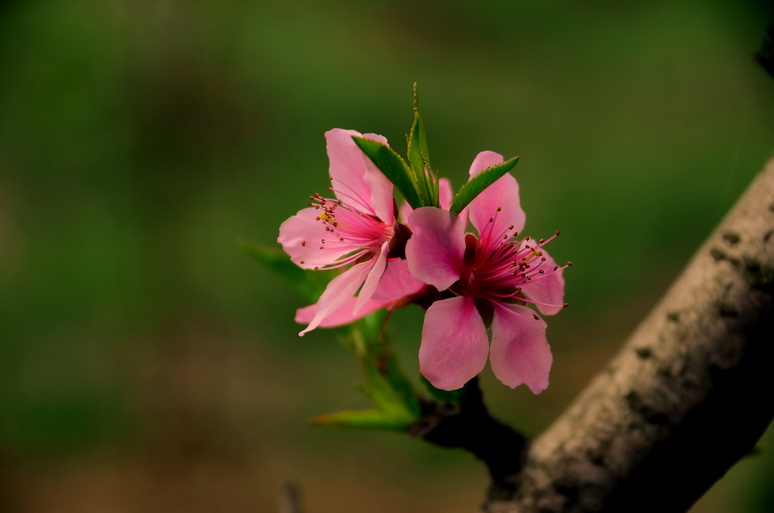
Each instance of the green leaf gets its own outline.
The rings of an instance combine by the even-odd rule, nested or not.
[[[312,302],[316,301],[332,277],[332,273],[327,271],[309,271],[302,269],[292,262],[287,254],[280,250],[264,246],[245,240],[240,240],[239,245],[244,251],[270,271],[286,280],[291,285],[306,299]]]
[[[403,420],[409,423],[413,422],[419,414],[419,405],[415,394],[410,385],[397,367],[397,363],[384,358],[377,358],[371,357],[360,360],[365,384],[362,390],[365,395],[381,410],[387,413],[394,418]]]
[[[427,150],[424,129],[420,115],[416,113],[408,138],[408,156],[410,164],[415,176],[420,175],[424,168],[429,166],[429,160],[426,155]]]
[[[413,387],[401,370],[397,356],[392,351],[388,342],[384,337],[384,325],[389,314],[385,309],[381,309],[357,321],[351,326],[348,334],[342,337],[348,347],[354,351],[357,356],[364,382],[360,390],[381,410],[389,413],[394,417],[412,421],[419,416],[419,402]]]
[[[477,175],[460,188],[456,195],[449,210],[458,214],[474,199],[489,186],[513,168],[517,164],[519,157],[517,156],[502,163],[484,170]]]
[[[400,366],[399,360],[395,354],[392,352],[385,356],[384,373],[387,379],[396,393],[402,400],[405,408],[414,419],[418,418],[420,413],[420,406],[418,397],[412,385],[405,375]]]
[[[382,308],[359,319],[352,325],[353,331],[358,331],[363,341],[363,345],[362,353],[358,356],[364,356],[366,352],[382,351],[384,347],[381,343],[381,340],[388,314],[386,309]]]
[[[419,109],[417,87],[415,82],[414,87],[414,120],[408,138],[408,157],[415,180],[418,185],[418,190],[423,206],[434,206],[439,207],[438,194],[438,184],[434,174],[432,173],[431,168],[425,130],[422,118]]]
[[[310,420],[311,424],[319,427],[361,429],[375,429],[395,431],[405,431],[411,426],[412,422],[408,422],[404,419],[395,418],[388,413],[378,409],[371,409],[367,410],[349,410],[337,412],[316,417]]]
[[[415,209],[423,206],[419,193],[416,182],[409,167],[401,157],[393,150],[387,146],[375,141],[358,137],[353,137],[354,141],[366,155],[398,189],[410,205]]]

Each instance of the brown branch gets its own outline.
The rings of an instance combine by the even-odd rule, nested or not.
[[[435,445],[448,448],[460,448],[471,452],[487,466],[493,483],[500,488],[508,487],[507,476],[516,474],[520,469],[526,442],[524,436],[507,425],[491,416],[485,406],[477,378],[473,378],[463,389],[459,402],[451,403],[426,400],[422,401],[422,414],[419,421],[412,426],[411,434]]]
[[[484,513],[569,512],[684,512],[741,457],[750,452],[774,415],[774,373],[770,370],[774,355],[774,158],[757,178],[608,367],[594,379],[562,416],[519,457],[519,471],[492,485]]]

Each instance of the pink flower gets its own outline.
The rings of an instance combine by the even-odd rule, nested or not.
[[[299,310],[296,317],[299,322],[308,322],[308,327],[298,334],[302,335],[319,326],[325,327],[345,324],[384,306],[390,306],[402,297],[420,289],[424,284],[410,275],[405,261],[389,254],[402,230],[396,221],[392,185],[354,143],[352,136],[361,136],[387,145],[386,138],[375,134],[361,134],[352,130],[332,129],[325,134],[330,165],[331,190],[336,198],[327,198],[317,194],[311,197],[310,205],[285,221],[280,227],[278,241],[296,264],[305,269],[330,269],[350,267],[331,281],[316,304]]]
[[[551,240],[531,241],[529,237],[519,240],[515,237],[523,228],[526,216],[520,206],[517,181],[507,173],[475,198],[460,216],[448,211],[432,207],[418,208],[408,219],[413,234],[406,245],[406,256],[410,270],[414,276],[444,292],[444,299],[435,301],[426,312],[419,355],[421,373],[437,388],[448,390],[458,389],[483,370],[488,356],[497,379],[512,388],[525,383],[534,394],[547,388],[552,356],[545,334],[546,324],[527,304],[534,304],[544,315],[556,314],[563,306],[564,281],[562,271],[542,247]],[[470,177],[503,161],[502,155],[491,152],[482,152],[475,159],[470,170]],[[479,236],[465,233],[467,215]],[[493,331],[490,348],[487,332],[489,325]]]

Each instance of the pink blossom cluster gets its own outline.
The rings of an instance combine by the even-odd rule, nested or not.
[[[456,390],[483,370],[488,358],[495,376],[510,388],[525,384],[536,394],[547,388],[552,356],[546,337],[546,324],[538,314],[553,315],[563,307],[564,284],[563,267],[556,264],[543,247],[558,234],[544,241],[519,236],[527,219],[520,205],[518,182],[506,173],[472,200],[458,215],[449,210],[453,195],[448,180],[439,180],[440,208],[427,206],[412,210],[407,204],[401,207],[399,217],[392,184],[360,149],[352,137],[362,137],[387,145],[385,137],[336,128],[326,133],[332,198],[316,194],[310,198],[309,206],[282,223],[278,240],[293,262],[304,269],[344,269],[330,282],[316,304],[297,310],[296,320],[307,325],[300,336],[316,328],[344,325],[380,308],[394,309],[414,302],[426,308],[419,353],[420,371],[437,389]],[[470,178],[504,161],[501,155],[486,150],[477,156],[470,167]],[[477,233],[466,232],[470,223]]]

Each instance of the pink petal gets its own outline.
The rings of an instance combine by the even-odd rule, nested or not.
[[[503,156],[495,152],[489,151],[483,151],[478,154],[471,165],[469,172],[469,178],[472,178],[484,170],[499,164],[503,162],[504,160]]]
[[[362,288],[359,293],[355,305],[355,315],[373,295],[379,285],[387,266],[387,260],[389,249],[389,241],[383,243],[379,254],[374,259],[373,265],[366,278]]]
[[[380,308],[385,307],[392,308],[397,300],[420,291],[424,286],[423,282],[413,277],[409,271],[406,260],[397,258],[389,259],[386,270],[382,276],[381,282],[370,300],[365,301],[356,314],[354,313],[357,298],[351,298],[337,309],[323,318],[317,327],[333,327],[348,324]],[[301,324],[309,324],[317,313],[317,305],[315,304],[297,310],[295,321]]]
[[[293,262],[303,268],[310,269],[332,264],[339,258],[353,250],[345,248],[340,250],[328,248],[321,250],[323,238],[330,238],[330,234],[326,232],[324,223],[316,219],[320,211],[313,208],[306,208],[284,221],[280,227],[278,241],[282,245],[285,252],[289,254]]]
[[[515,178],[507,173],[486,189],[471,202],[467,209],[470,213],[470,219],[482,238],[487,230],[494,239],[501,239],[504,234],[512,235],[514,231],[520,232],[524,227],[526,216],[520,206],[519,195],[519,187]],[[485,169],[503,162],[502,156],[493,152],[482,152],[476,158],[471,166],[470,173],[471,178]],[[490,219],[494,220],[490,224]]]
[[[366,164],[366,172],[364,176],[364,180],[370,189],[371,193],[371,205],[372,205],[377,217],[387,224],[393,223],[395,219],[393,185],[379,169],[364,155],[364,159]],[[387,139],[380,135],[376,134],[364,134],[363,137],[381,143],[388,147]]]
[[[301,336],[316,328],[323,320],[336,311],[349,300],[352,298],[363,283],[368,273],[373,266],[375,260],[371,259],[357,264],[332,280],[328,285],[316,304],[316,308],[315,315],[307,327],[298,334]]]
[[[445,210],[449,210],[452,203],[453,197],[453,193],[451,183],[449,179],[445,178],[439,178],[439,199],[440,207]]]
[[[563,277],[563,271],[560,267],[555,273],[553,270],[556,264],[553,258],[548,254],[544,248],[540,248],[547,261],[540,263],[540,268],[545,269],[545,274],[541,275],[534,275],[531,280],[522,285],[522,289],[528,298],[543,304],[536,305],[543,315],[552,315],[557,313],[563,308],[564,290],[565,281]]]
[[[408,220],[410,216],[413,212],[413,208],[409,204],[407,201],[403,201],[403,202],[399,208],[399,219],[405,224]]]
[[[447,390],[456,390],[482,371],[486,363],[488,351],[488,342],[486,330],[483,321],[474,304],[473,298],[458,296],[433,303],[426,313],[422,333],[422,340],[419,352],[420,371],[436,388]]]
[[[546,337],[546,323],[541,319],[535,319],[535,315],[531,309],[518,305],[494,303],[495,309],[492,327],[492,343],[490,351],[490,363],[496,377],[507,386],[513,388],[525,383],[535,395],[548,388],[548,379],[552,361],[552,355]]]
[[[362,135],[362,137],[373,141],[378,142],[386,146],[389,146],[387,138],[379,134],[371,133],[366,133]]]
[[[450,181],[446,178],[439,178],[439,199],[440,207],[445,210],[449,210],[453,200],[453,193]],[[413,214],[413,209],[405,200],[399,208],[399,219],[406,223],[412,212]]]
[[[414,277],[409,270],[408,263],[405,259],[393,258],[388,261],[387,268],[378,287],[372,296],[372,300],[379,302],[388,303],[418,292],[424,287],[424,282]]]
[[[394,218],[392,210],[392,185],[364,154],[352,139],[353,136],[364,137],[384,144],[388,143],[384,137],[373,134],[364,135],[354,130],[333,129],[325,133],[327,144],[327,150],[330,163],[329,172],[334,192],[339,199],[365,213],[374,215],[386,222],[391,222]]]
[[[357,320],[388,304],[380,301],[372,300],[368,301],[362,306],[357,315],[354,314],[355,304],[356,298],[352,297],[337,309],[323,318],[319,323],[317,327],[324,328],[336,327],[348,324]],[[309,324],[315,316],[317,311],[317,305],[312,305],[298,309],[295,317],[295,321],[301,324]]]
[[[410,270],[415,277],[441,290],[445,290],[460,278],[462,264],[465,248],[465,225],[457,215],[450,212],[433,207],[422,207],[413,212],[409,219],[409,226],[413,233],[406,246],[406,257]]]

